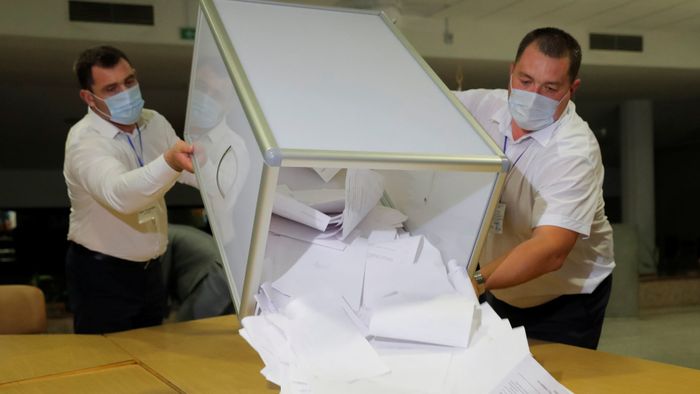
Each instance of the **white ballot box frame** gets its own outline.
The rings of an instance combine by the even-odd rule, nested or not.
[[[476,237],[464,263],[470,275],[474,271],[494,213],[509,167],[507,158],[470,114],[453,95],[383,12],[319,7],[282,3],[247,1],[200,0],[200,7],[190,83],[185,130],[185,138],[195,145],[195,168],[206,210],[223,259],[239,318],[253,314],[256,294],[261,281],[272,208],[281,167],[348,168],[383,170],[459,172],[489,173],[493,175],[475,231]],[[432,141],[425,150],[405,148],[403,138],[398,139],[398,151],[393,147],[343,150],[342,142],[334,150],[332,142],[318,140],[318,146],[306,149],[290,144],[286,138],[280,143],[279,123],[270,104],[261,105],[260,98],[269,98],[272,94],[257,95],[262,88],[251,83],[251,68],[246,68],[227,28],[231,21],[223,21],[219,7],[228,7],[235,3],[256,7],[268,6],[272,9],[326,11],[337,15],[363,16],[381,21],[384,34],[399,43],[400,56],[409,55],[410,67],[416,67],[427,77],[426,81],[443,103],[435,108],[446,107],[455,123],[464,122],[466,140],[473,141],[474,154],[458,153],[472,148],[456,147],[459,135],[451,130],[451,140]],[[236,124],[227,126],[237,131],[223,131],[228,142],[203,142],[203,133],[198,131],[196,106],[203,104],[195,94],[203,89],[200,83],[204,65],[202,51],[218,52],[219,62],[235,92],[224,104],[238,110]],[[249,224],[242,233],[236,229],[238,263],[226,252],[232,248],[221,229],[231,217],[219,217],[215,213],[222,210]],[[226,171],[234,171],[233,179],[247,173],[247,178],[228,186],[222,174]],[[436,127],[422,132],[442,132]],[[210,134],[217,126],[207,126]],[[396,129],[384,132],[396,135]],[[212,156],[209,163],[203,156]],[[248,206],[231,208],[236,204]],[[316,112],[308,111],[307,118]],[[398,60],[406,64],[405,57]],[[428,138],[418,133],[418,138]],[[439,153],[443,146],[446,153]]]

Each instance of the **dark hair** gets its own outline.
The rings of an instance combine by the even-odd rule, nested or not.
[[[571,35],[561,29],[550,27],[545,27],[536,29],[528,33],[522,40],[519,45],[516,56],[515,61],[517,63],[525,49],[533,42],[537,43],[539,51],[550,57],[557,58],[568,56],[570,62],[568,74],[572,83],[578,75],[582,57],[580,45]]]
[[[88,49],[82,52],[74,64],[73,69],[78,79],[78,81],[82,89],[91,90],[91,87],[94,82],[92,72],[92,67],[96,66],[104,68],[113,68],[122,58],[130,63],[126,55],[118,49],[110,46],[100,46]]]

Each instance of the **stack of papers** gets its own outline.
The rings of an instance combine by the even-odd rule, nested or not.
[[[282,393],[546,393],[569,393],[567,389],[554,380],[530,355],[524,329],[511,327],[508,321],[500,318],[487,304],[479,304],[465,269],[454,261],[443,262],[440,252],[425,236],[408,234],[400,228],[407,218],[396,210],[378,205],[381,178],[371,171],[349,172],[345,182],[362,179],[352,187],[362,189],[352,197],[345,193],[339,229],[331,236],[323,229],[295,220],[290,213],[283,217],[273,217],[267,244],[265,265],[278,270],[264,275],[277,280],[263,283],[257,295],[257,315],[243,318],[240,333],[259,354],[265,365],[261,373],[270,381],[280,386]],[[289,207],[303,199],[289,191],[281,194],[296,201],[284,206]],[[306,201],[302,203],[305,207],[321,212]],[[341,228],[349,223],[348,232]]]
[[[383,194],[383,179],[378,173],[370,170],[347,169],[344,190],[324,189],[293,191],[284,185],[280,186],[275,196],[273,207],[273,214],[307,226],[323,233],[324,237],[329,238],[338,234],[338,238],[342,240],[348,237],[357,226],[378,203]],[[331,216],[327,212],[341,212]]]

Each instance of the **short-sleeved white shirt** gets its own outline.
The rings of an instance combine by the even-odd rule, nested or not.
[[[602,186],[604,175],[599,146],[587,123],[576,114],[574,102],[570,102],[558,121],[546,128],[526,135],[517,141],[513,141],[507,90],[492,90],[476,89],[455,94],[499,146],[503,149],[512,164],[500,200],[506,207],[502,233],[489,232],[480,260],[481,264],[487,264],[530,238],[536,227],[546,225],[562,227],[581,234],[561,269],[514,287],[491,291],[498,298],[516,307],[528,307],[538,305],[564,294],[590,293],[612,272],[614,265],[612,229],[605,215]]]

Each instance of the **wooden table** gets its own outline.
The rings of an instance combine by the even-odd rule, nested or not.
[[[37,378],[0,385],[0,393],[6,394],[25,393],[80,393],[119,394],[152,394],[179,393],[180,391],[161,380],[136,363],[123,365],[113,365],[107,368],[101,368],[90,370],[83,370],[70,373]]]
[[[48,376],[81,370],[98,368],[128,363],[135,364],[133,357],[110,340],[102,336],[63,334],[51,335],[0,335],[0,384],[25,380],[44,376]]]
[[[234,315],[129,331],[101,336],[65,335],[0,336],[0,393],[33,392],[182,393],[276,393],[280,389],[265,380],[259,372],[263,365],[256,353],[238,334],[239,323]],[[557,380],[576,393],[606,393],[633,392],[638,393],[687,392],[700,388],[700,371],[661,363],[558,344],[534,343],[529,346],[534,356]]]
[[[108,338],[139,360],[150,371],[168,381],[180,390],[187,393],[278,393],[280,388],[267,382],[260,372],[264,365],[256,352],[238,335],[239,323],[235,315],[220,317],[160,326],[107,335]]]
[[[177,390],[142,367],[136,359],[112,341],[102,336],[90,335],[0,335],[0,393],[41,393],[45,392],[64,393],[177,393]]]
[[[697,392],[700,388],[700,370],[687,368],[630,357],[623,356],[566,345],[550,343],[530,345],[530,350],[536,360],[557,380],[569,389],[576,393],[682,393]]]

